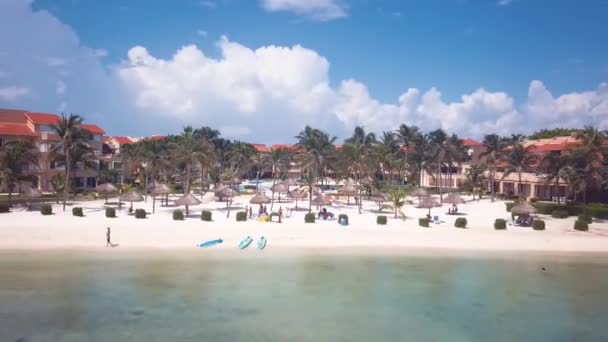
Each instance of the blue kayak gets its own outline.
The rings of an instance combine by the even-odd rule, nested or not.
[[[224,241],[221,239],[215,239],[217,240],[212,240],[205,242],[202,243],[197,246],[203,248],[210,247],[221,243]]]
[[[259,240],[257,244],[257,248],[261,250],[262,250],[266,247],[267,241],[263,236],[259,239]]]
[[[241,249],[241,250],[246,248],[252,243],[253,239],[249,236],[248,236],[243,240],[241,241],[239,245],[239,249]]]

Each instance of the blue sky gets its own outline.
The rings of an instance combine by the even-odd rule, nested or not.
[[[233,138],[271,143],[289,140],[306,124],[318,126],[344,138],[357,124],[379,132],[407,122],[427,129],[440,128],[476,138],[487,132],[526,132],[542,127],[593,124],[605,128],[608,122],[608,46],[604,43],[608,33],[608,1],[474,0],[386,1],[358,0],[180,0],[95,1],[89,0],[6,0],[0,19],[8,19],[4,40],[10,43],[0,50],[0,107],[52,112],[65,111],[83,113],[113,134],[146,135],[177,131],[185,124],[221,127]],[[10,19],[30,23],[28,30],[9,30]],[[24,53],[44,62],[32,73],[31,64],[24,61]],[[39,46],[56,40],[60,43],[45,50]]]

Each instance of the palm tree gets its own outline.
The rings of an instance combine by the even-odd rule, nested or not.
[[[521,142],[517,142],[508,149],[502,157],[501,161],[506,164],[505,170],[503,174],[503,179],[515,172],[518,174],[518,188],[519,202],[523,201],[522,180],[522,172],[532,172],[534,162],[538,159],[537,156],[531,153],[531,149],[532,145],[526,147]]]
[[[586,186],[584,190],[584,202],[587,202],[587,192],[589,187],[599,188],[604,182],[604,185],[608,184],[604,176],[606,172],[608,164],[608,146],[605,141],[608,141],[608,134],[595,128],[590,126],[587,126],[582,130],[573,135],[582,145],[576,149],[582,154],[588,163],[585,174],[586,182]]]
[[[288,149],[282,148],[272,148],[269,156],[268,157],[272,170],[272,176],[273,180],[271,189],[272,193],[271,202],[271,212],[273,207],[276,181],[286,172],[289,165],[290,159],[290,153]]]
[[[194,134],[194,131],[191,126],[186,126],[180,136],[175,137],[174,141],[170,143],[171,145],[171,154],[177,161],[183,164],[184,170],[184,194],[190,193],[192,169],[196,162],[196,161],[200,159],[201,153],[205,148],[204,145],[204,141],[198,136]]]
[[[256,194],[259,189],[259,181],[261,174],[267,171],[271,164],[270,158],[268,154],[262,153],[255,151],[255,152],[252,158],[252,169],[255,170],[256,188]]]
[[[56,202],[58,205],[60,196],[63,192],[65,187],[65,181],[63,177],[60,176],[62,175],[56,174],[51,178],[50,182],[51,188],[55,194]]]
[[[493,202],[495,199],[495,182],[496,166],[497,162],[501,159],[503,151],[505,147],[505,139],[502,138],[495,134],[489,134],[485,135],[482,143],[484,147],[484,151],[480,154],[480,158],[485,158],[484,163],[488,170],[489,174],[490,181],[491,201]]]
[[[361,141],[356,140],[352,143],[344,144],[340,153],[344,164],[349,166],[350,173],[354,174],[358,189],[359,194],[358,209],[360,215],[362,212],[362,198],[361,193],[362,187],[360,181],[364,176],[369,174],[370,166],[370,161],[369,154],[371,147],[366,145]]]
[[[442,172],[442,168],[451,157],[450,154],[450,149],[447,135],[444,130],[438,129],[427,134],[429,145],[428,153],[426,158],[427,169],[432,174],[434,173],[435,182],[438,188],[441,204],[443,200],[443,195]]]
[[[325,173],[325,169],[329,164],[329,162],[334,160],[335,154],[335,144],[336,137],[331,137],[326,133],[318,129],[311,128],[310,126],[306,126],[304,130],[299,133],[296,137],[297,141],[296,146],[304,151],[304,153],[308,154],[311,158],[309,162],[311,167],[316,167],[315,175],[321,176],[323,182]]]
[[[8,191],[8,203],[10,207],[12,204],[12,192],[14,191],[15,185],[18,181],[24,178],[24,173],[30,165],[38,167],[38,160],[39,152],[37,147],[33,142],[24,140],[17,140],[7,142],[0,151],[0,170],[3,175],[3,182]]]
[[[486,169],[484,165],[472,165],[467,169],[466,174],[465,185],[474,196],[477,192],[480,200],[482,195],[485,182],[487,181],[485,174]]]
[[[402,151],[397,140],[396,134],[390,131],[384,131],[379,143],[375,145],[371,154],[375,160],[383,180],[387,172],[389,175],[389,179],[394,170],[398,170],[398,175],[401,176],[401,171],[397,166],[399,165],[399,161],[403,159]]]
[[[396,219],[398,216],[398,211],[402,208],[405,203],[405,199],[407,194],[403,189],[394,188],[396,189],[391,189],[388,193],[388,198],[391,203],[392,203],[394,210],[394,218]]]
[[[550,153],[545,155],[541,161],[540,168],[540,172],[544,174],[544,180],[545,184],[549,184],[553,183],[553,187],[550,187],[551,191],[551,198],[555,195],[553,191],[557,192],[559,188],[559,183],[560,179],[564,179],[564,176],[569,165],[570,158],[566,155],[562,155],[555,153]],[[560,204],[560,197],[561,196],[557,195],[558,205]]]
[[[421,133],[418,127],[414,126],[408,126],[403,124],[397,129],[396,134],[399,141],[406,150],[405,158],[409,169],[409,175],[408,179],[413,180],[415,174],[416,176],[418,185],[422,187],[422,174],[424,170],[424,166],[423,165],[425,161],[428,148],[428,144],[427,137]]]
[[[77,154],[81,157],[91,154],[91,148],[88,143],[88,136],[82,128],[83,119],[78,115],[71,114],[68,116],[62,114],[58,122],[52,126],[55,134],[59,137],[59,142],[52,147],[51,151],[57,159],[61,160],[65,167],[64,182],[65,184],[63,198],[63,211],[65,211],[67,197],[70,186],[70,170],[74,162],[72,158]]]
[[[364,127],[362,126],[357,126],[354,130],[353,135],[349,138],[345,139],[344,143],[347,144],[358,142],[367,146],[370,146],[376,143],[376,137],[374,133],[366,133]]]

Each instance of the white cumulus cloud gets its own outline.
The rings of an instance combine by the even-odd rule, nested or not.
[[[26,95],[30,93],[30,90],[27,88],[12,86],[8,87],[0,88],[0,99],[6,101],[10,102],[14,101],[18,98]]]
[[[294,13],[298,15],[308,17],[315,20],[326,21],[341,18],[347,16],[347,6],[343,0],[261,0],[262,7],[269,12],[285,11]]]

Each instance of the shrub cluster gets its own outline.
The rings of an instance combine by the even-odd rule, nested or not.
[[[73,216],[82,217],[84,216],[83,209],[80,207],[74,207],[73,209],[72,207],[72,212]]]
[[[429,227],[430,225],[430,219],[425,217],[423,218],[419,218],[418,222],[420,227]]]
[[[210,211],[204,210],[203,210],[201,214],[201,219],[202,221],[206,221],[208,222],[212,221],[212,213]]]
[[[236,221],[239,222],[247,221],[247,213],[244,211],[238,211],[236,215]]]
[[[108,218],[115,218],[116,216],[116,210],[113,208],[106,208],[105,211],[105,216]]]
[[[314,213],[307,213],[305,216],[305,223],[315,223],[315,221],[316,217]]]
[[[588,231],[589,227],[589,225],[588,223],[584,221],[576,220],[574,224],[574,229],[578,231]]]
[[[468,223],[466,218],[460,217],[455,220],[455,227],[460,228],[466,228],[467,224]]]
[[[593,223],[592,222],[592,216],[588,214],[583,213],[583,214],[578,215],[578,220],[581,221],[585,222],[589,224]]]
[[[184,214],[182,210],[178,209],[177,209],[173,211],[173,220],[184,220]]]
[[[561,209],[556,209],[551,212],[551,216],[554,218],[560,218],[560,219],[569,217],[569,214],[567,210]]]
[[[135,212],[135,217],[138,219],[142,219],[146,218],[146,211],[143,209],[136,209]]]
[[[344,222],[346,226],[347,224],[348,226],[349,220],[349,219],[347,215],[345,214],[342,214],[338,215],[338,223],[340,223]]]
[[[9,207],[8,203],[0,203],[0,213],[8,213],[10,211],[10,207]]]
[[[545,230],[545,222],[542,220],[534,220],[533,223],[533,229],[536,230]]]
[[[386,225],[387,223],[387,216],[383,215],[379,215],[378,217],[377,215],[377,220],[376,220],[378,225]]]
[[[47,216],[47,215],[51,215],[53,214],[52,207],[51,205],[46,204],[41,207],[41,214]]]
[[[494,223],[494,228],[497,230],[505,230],[506,228],[506,221],[503,219],[496,219]]]

